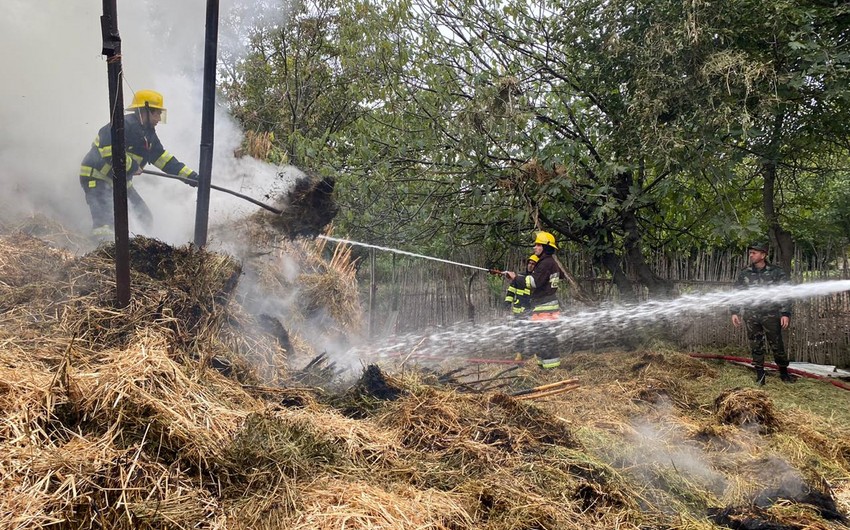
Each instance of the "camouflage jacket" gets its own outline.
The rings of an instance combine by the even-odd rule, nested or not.
[[[757,288],[761,286],[770,286],[788,283],[789,279],[787,274],[781,267],[769,263],[762,269],[756,269],[753,265],[741,270],[735,283],[736,288],[743,289]],[[784,316],[791,316],[791,306],[789,300],[781,300],[775,302],[751,308],[749,312],[759,314],[778,313]],[[732,315],[738,315],[742,314],[744,308],[739,306],[731,309]]]

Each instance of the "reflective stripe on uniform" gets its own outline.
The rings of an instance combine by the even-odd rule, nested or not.
[[[164,169],[165,166],[174,156],[167,151],[164,151],[162,155],[154,162],[154,165],[160,169]]]
[[[180,171],[177,176],[189,177],[193,171],[187,166],[184,166]]]
[[[559,367],[561,363],[561,358],[554,358],[552,359],[542,359],[538,360],[538,364],[541,368],[546,369],[551,369]]]
[[[533,311],[536,313],[544,313],[557,312],[560,308],[558,299],[546,302],[534,306]]]
[[[112,167],[108,165],[104,166],[107,170],[106,174],[102,171],[95,168],[89,166],[81,165],[80,170],[80,177],[88,177],[105,181],[110,182],[111,180],[108,176],[108,172]]]
[[[526,312],[529,308],[529,304],[531,292],[529,289],[515,289],[515,298],[514,303],[512,309],[513,313],[518,314],[522,314]]]
[[[108,175],[112,168],[111,164],[105,164],[102,170],[99,170],[90,166],[81,165],[80,170],[80,177],[101,180],[111,185],[112,183],[112,178]],[[96,187],[92,179],[87,186],[91,188]]]

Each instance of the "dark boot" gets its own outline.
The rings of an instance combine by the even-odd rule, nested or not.
[[[756,367],[756,376],[755,380],[756,384],[760,386],[764,386],[766,382],[766,377],[764,367]]]
[[[788,383],[793,383],[796,381],[796,377],[790,374],[787,367],[779,367],[780,374],[780,378],[783,382]]]

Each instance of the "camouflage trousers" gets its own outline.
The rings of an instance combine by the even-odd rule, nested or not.
[[[781,328],[781,315],[777,313],[752,313],[744,316],[751,355],[754,367],[763,367],[767,348],[769,346],[776,364],[780,367],[787,367],[789,363],[786,353]]]

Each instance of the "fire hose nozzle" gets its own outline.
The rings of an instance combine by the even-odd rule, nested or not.
[[[488,270],[489,274],[495,275],[498,276],[506,275],[507,271],[503,271],[499,269],[492,268]]]

